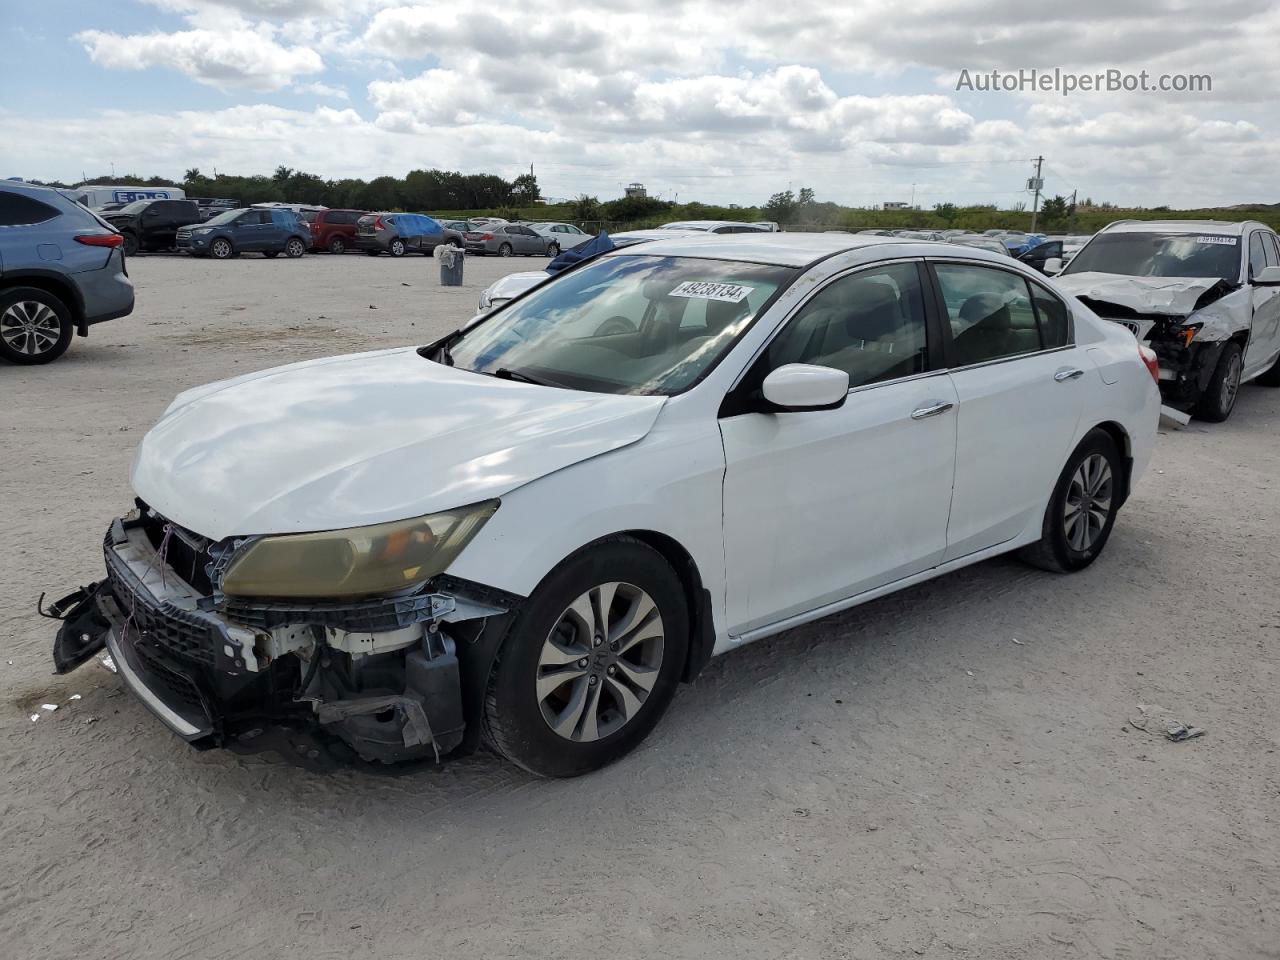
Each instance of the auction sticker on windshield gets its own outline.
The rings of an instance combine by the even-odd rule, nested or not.
[[[681,283],[670,292],[670,296],[695,299],[713,300],[734,303],[742,302],[755,288],[731,283],[708,281],[686,281]]]
[[[1236,245],[1239,238],[1232,236],[1197,236],[1196,242],[1202,244]]]

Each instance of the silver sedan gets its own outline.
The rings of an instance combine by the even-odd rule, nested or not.
[[[553,241],[522,224],[501,223],[485,225],[463,234],[463,244],[468,254],[494,254],[505,257],[516,255],[552,255]],[[554,251],[559,253],[559,246]]]

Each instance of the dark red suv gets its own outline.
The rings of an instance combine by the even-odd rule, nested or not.
[[[340,254],[355,247],[354,239],[357,221],[363,216],[367,216],[367,211],[343,209],[326,209],[307,215],[312,238],[312,250],[326,250],[331,253]]]

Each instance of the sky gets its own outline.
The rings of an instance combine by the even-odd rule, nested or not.
[[[0,0],[0,28],[5,50],[0,120],[0,176],[72,181],[111,170],[180,178],[188,168],[238,174],[269,173],[281,164],[332,178],[396,175],[431,167],[514,176],[532,167],[546,197],[615,197],[633,180],[662,198],[751,205],[787,188],[813,187],[818,199],[859,206],[906,200],[922,205],[1028,202],[1033,157],[1042,156],[1045,192],[1128,205],[1185,207],[1280,201],[1280,5],[1271,0],[1081,0],[1069,5],[1015,0],[733,0],[486,0]],[[1092,76],[1110,70],[1149,77],[1209,75],[1211,90],[982,90],[983,75],[1034,70]]]

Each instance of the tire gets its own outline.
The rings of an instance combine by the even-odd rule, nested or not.
[[[306,245],[303,240],[297,237],[292,237],[286,242],[284,250],[286,256],[293,259],[300,258],[306,253]]]
[[[340,236],[334,236],[329,241],[327,247],[329,253],[336,255],[344,254],[347,248],[345,240]]]
[[[213,240],[209,249],[209,254],[212,258],[225,260],[231,258],[234,254],[234,248],[229,240],[220,237]]]
[[[392,257],[397,258],[404,256],[407,248],[403,240],[399,238],[394,238],[389,242],[388,251]]]
[[[532,773],[547,777],[570,777],[590,772],[617,760],[636,747],[655,726],[673,698],[688,652],[690,619],[684,591],[673,569],[657,551],[633,538],[622,536],[600,542],[568,558],[544,578],[518,615],[500,649],[489,679],[484,708],[484,738],[498,753]],[[605,621],[622,639],[611,644],[600,627],[600,596],[614,597]],[[650,608],[650,612],[636,623],[637,612]]]
[[[552,241],[547,248],[547,257],[554,258],[560,254],[561,250],[558,244]]]
[[[1112,437],[1102,429],[1093,429],[1086,435],[1069,458],[1055,486],[1043,519],[1041,540],[1020,550],[1021,558],[1032,565],[1054,572],[1065,573],[1083,570],[1097,559],[1109,538],[1119,508],[1124,471],[1123,459]],[[1098,473],[1100,465],[1105,465],[1106,473]],[[1071,515],[1076,517],[1075,524],[1068,523]],[[1105,509],[1097,509],[1105,501]]]
[[[269,258],[275,258],[279,255],[279,251],[264,251],[264,257]]]
[[[511,257],[514,251],[512,245],[504,242],[497,251],[499,256],[504,257]]]
[[[376,250],[367,250],[365,255],[372,257],[377,257],[380,255],[380,251]]]
[[[123,251],[125,256],[134,256],[139,252],[140,248],[139,240],[136,234],[125,230],[122,234],[123,238]]]
[[[1243,353],[1238,343],[1228,342],[1223,345],[1212,376],[1194,411],[1195,417],[1210,422],[1222,422],[1228,419],[1234,407],[1239,392],[1243,360]]]
[[[19,365],[35,365],[49,363],[61,356],[69,347],[74,330],[71,312],[63,301],[53,294],[35,287],[14,287],[0,293],[0,358]]]
[[[1256,378],[1255,382],[1263,386],[1272,387],[1280,387],[1280,356],[1276,360],[1270,368]]]

